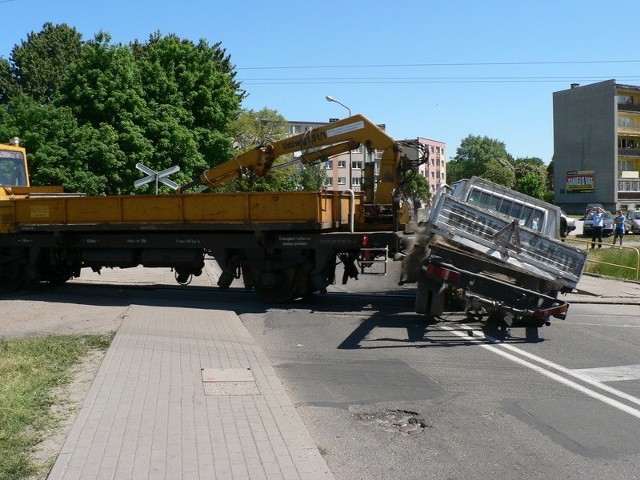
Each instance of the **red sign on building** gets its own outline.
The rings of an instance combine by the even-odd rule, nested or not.
[[[566,177],[566,192],[587,192],[594,191],[595,187],[595,177],[594,170],[584,170],[580,171],[575,171],[567,172]]]

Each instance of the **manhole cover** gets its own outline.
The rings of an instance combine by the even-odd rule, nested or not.
[[[385,430],[391,432],[397,432],[408,435],[414,434],[422,432],[426,425],[424,419],[418,417],[418,413],[404,410],[386,410],[382,412],[372,413],[364,413],[356,414],[356,418],[364,424]]]
[[[231,396],[254,395],[259,395],[259,391],[254,378],[249,368],[202,368],[202,378],[205,395],[218,396]]]

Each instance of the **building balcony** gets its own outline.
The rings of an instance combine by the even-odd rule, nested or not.
[[[626,193],[635,194],[634,197],[640,198],[640,179],[630,179],[628,178],[624,179],[620,178],[622,179],[618,179],[618,192],[621,193],[625,192]]]
[[[618,148],[618,156],[625,157],[640,157],[640,148]]]
[[[640,133],[640,127],[636,126],[637,125],[625,124],[624,124],[620,122],[618,124],[618,134],[636,134]]]
[[[632,103],[634,104],[626,103],[619,103],[618,106],[618,111],[619,111],[640,112],[640,104],[638,104]]]

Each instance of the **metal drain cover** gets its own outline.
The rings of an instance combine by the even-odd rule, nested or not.
[[[259,391],[254,377],[249,368],[212,368],[208,369],[202,369],[202,378],[205,395],[220,396],[255,395],[259,395]]]

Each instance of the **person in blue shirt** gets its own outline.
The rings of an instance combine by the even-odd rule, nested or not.
[[[625,227],[624,226],[625,217],[620,209],[619,211],[618,209],[617,214],[614,218],[614,228],[613,245],[617,244],[616,243],[616,239],[619,238],[620,240],[620,248],[622,245]]]
[[[591,249],[595,248],[595,243],[597,239],[599,243],[598,248],[602,248],[602,239],[604,223],[604,218],[605,210],[599,207],[594,207],[591,211],[593,223],[592,230],[592,238]]]

